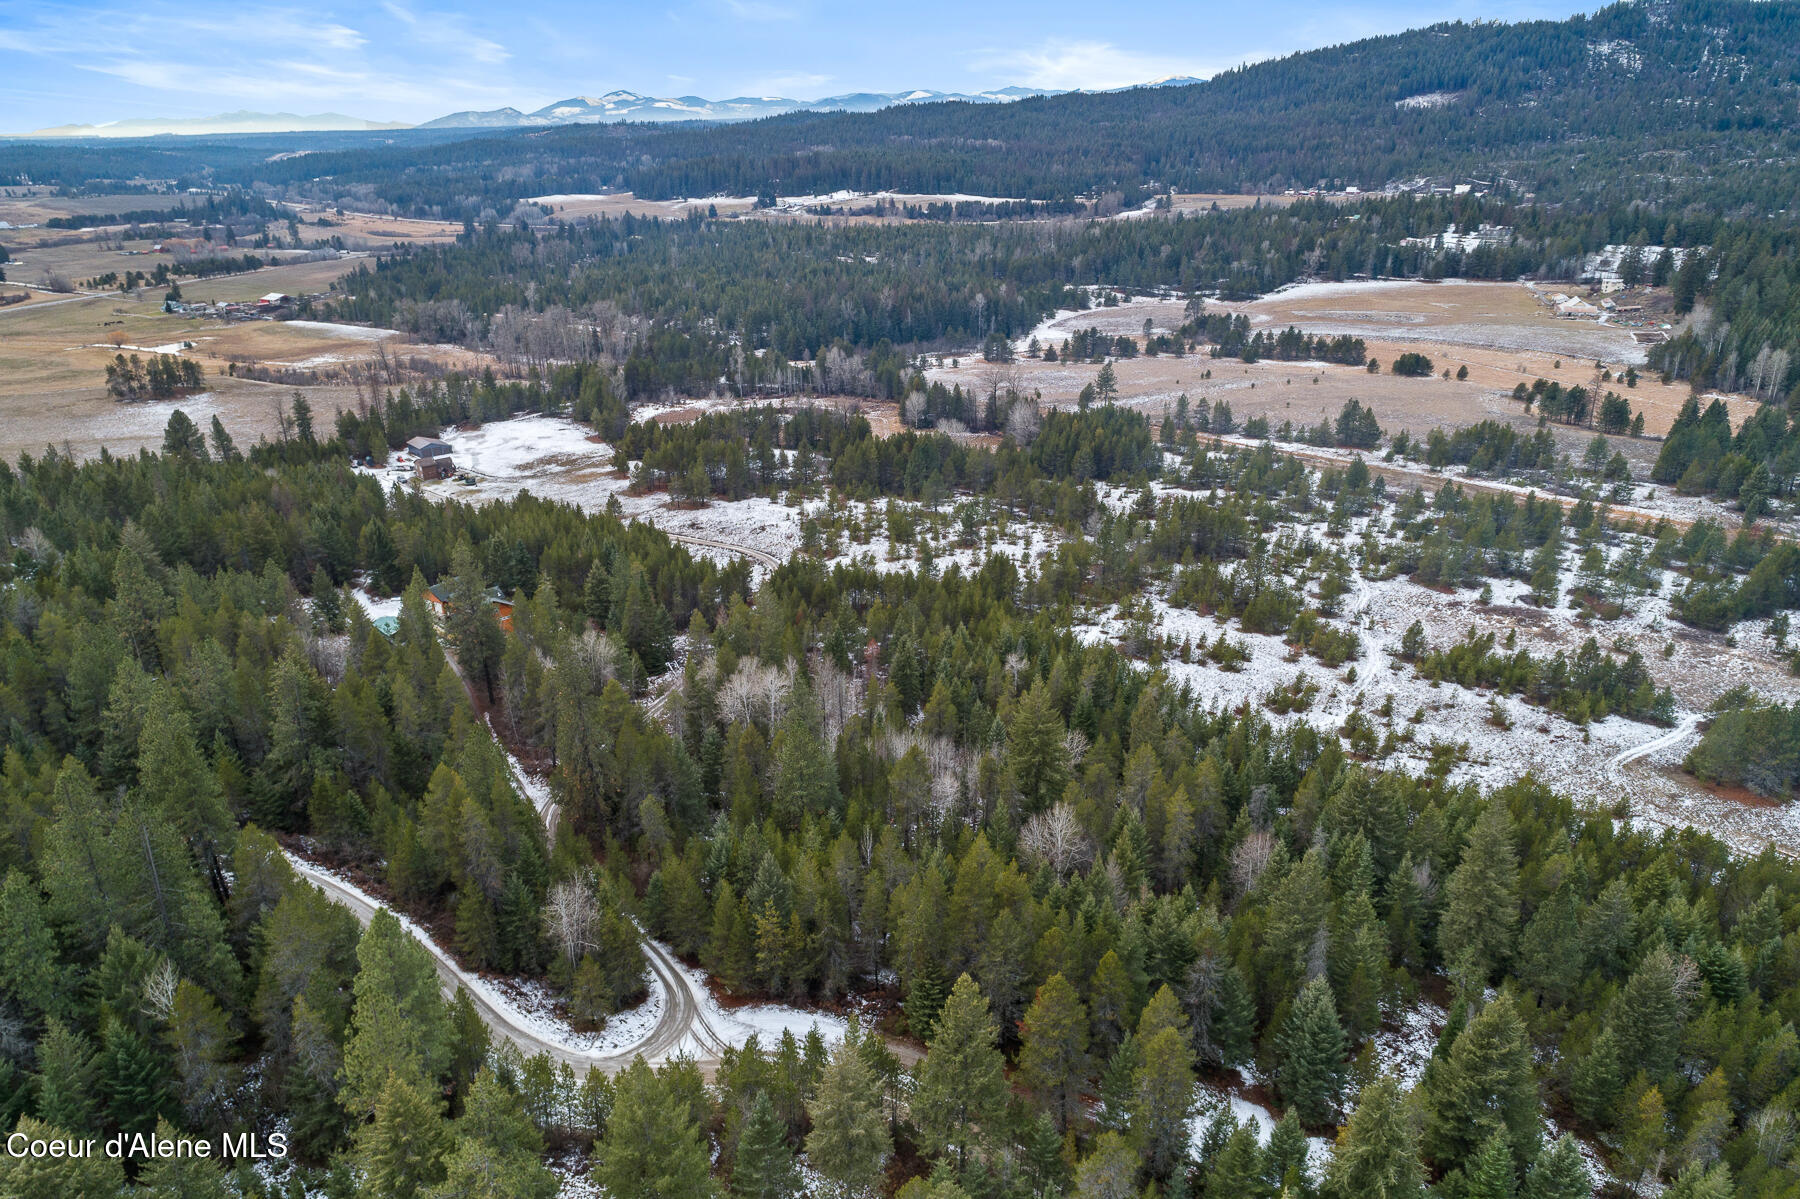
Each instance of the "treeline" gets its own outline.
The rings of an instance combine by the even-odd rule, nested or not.
[[[1746,787],[1757,794],[1774,800],[1792,800],[1800,788],[1800,706],[1758,702],[1741,694],[1721,709],[1717,708],[1699,743],[1687,756],[1684,766],[1705,781]]]
[[[164,208],[131,209],[113,213],[77,213],[50,218],[43,223],[50,229],[83,229],[114,225],[166,225],[176,222],[202,226],[228,223],[231,217],[252,217],[264,220],[283,220],[288,214],[258,195],[234,190],[223,196],[209,197],[201,204],[182,203]]]
[[[1713,494],[1737,501],[1749,522],[1768,514],[1774,503],[1791,499],[1800,483],[1800,421],[1794,421],[1780,405],[1761,405],[1733,434],[1726,406],[1716,398],[1702,411],[1696,397],[1689,396],[1675,420],[1653,467],[1652,478],[1659,483],[1672,485],[1683,495]]]
[[[1057,206],[1112,193],[1124,207],[1164,192],[1251,192],[1354,184],[1369,192],[1393,181],[1435,176],[1509,183],[1548,200],[1777,212],[1784,206],[1792,102],[1781,86],[1794,65],[1795,22],[1786,8],[1723,0],[1688,0],[1648,12],[1622,4],[1560,22],[1453,23],[1306,52],[1229,71],[1194,85],[1036,98],[1010,104],[907,104],[872,113],[796,113],[752,123],[707,126],[611,125],[497,131],[195,140],[198,145],[68,146],[22,142],[0,151],[0,177],[79,186],[90,179],[200,177],[274,188],[296,197],[454,220],[508,215],[524,196],[628,189],[645,198],[827,194],[840,190],[1020,197]],[[1467,256],[1481,266],[1509,254],[1505,246],[1483,245]],[[1751,66],[1739,73],[1713,70],[1719,55]],[[297,144],[313,153],[280,155]]]
[[[1163,219],[1042,226],[828,226],[690,218],[672,222],[629,217],[535,230],[471,225],[456,245],[412,248],[351,275],[333,311],[342,318],[404,328],[426,339],[501,344],[494,318],[514,312],[540,320],[605,303],[648,322],[648,327],[615,334],[617,358],[642,357],[640,395],[662,385],[686,390],[715,386],[721,375],[740,392],[779,382],[789,363],[816,359],[831,347],[978,345],[992,337],[1017,338],[1058,309],[1087,307],[1085,288],[1103,284],[1142,293],[1214,291],[1228,298],[1249,298],[1299,278],[1434,277],[1450,273],[1505,280],[1539,272],[1560,277],[1576,273],[1587,250],[1645,235],[1689,245],[1718,235],[1719,219],[1636,208],[1589,214],[1469,197],[1408,197],[1342,205],[1316,200]],[[1514,229],[1503,258],[1486,270],[1447,255],[1422,235],[1497,221]],[[1296,332],[1263,336],[1258,354],[1355,359],[1356,339],[1308,339]],[[1253,339],[1246,322],[1220,314],[1196,315],[1182,332],[1240,355]],[[1077,344],[1077,357],[1120,352],[1119,337],[1108,346]],[[564,358],[596,351],[590,336],[557,353]],[[1179,353],[1166,333],[1152,348]]]
[[[119,352],[106,368],[107,390],[116,400],[129,401],[152,399],[166,399],[199,391],[204,387],[203,368],[199,362],[177,355],[157,353],[144,362],[135,352],[128,357]]]
[[[1549,708],[1582,725],[1615,713],[1634,719],[1667,726],[1673,723],[1674,697],[1667,688],[1656,688],[1641,654],[1634,650],[1618,662],[1590,636],[1571,658],[1559,652],[1550,659],[1537,659],[1513,645],[1517,635],[1509,633],[1507,653],[1497,651],[1498,635],[1471,629],[1463,641],[1437,649],[1427,646],[1422,625],[1415,621],[1402,637],[1401,656],[1414,664],[1420,675],[1435,681],[1450,681],[1471,689],[1492,689],[1502,695],[1517,694],[1530,703]]]

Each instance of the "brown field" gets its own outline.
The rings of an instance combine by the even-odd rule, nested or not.
[[[586,195],[544,198],[556,218],[567,221],[591,216],[613,218],[625,215],[679,218],[696,209],[704,212],[709,205],[715,206],[721,215],[748,212],[753,206],[753,199],[709,198],[663,201],[642,200],[627,192],[607,195]]]
[[[0,457],[10,461],[20,452],[40,453],[50,443],[86,457],[104,446],[118,453],[159,444],[169,414],[178,406],[204,425],[217,413],[242,446],[274,431],[276,405],[288,403],[294,387],[229,376],[231,361],[300,368],[330,377],[380,354],[429,357],[465,369],[480,369],[488,360],[457,348],[410,345],[400,335],[384,338],[272,321],[225,323],[162,313],[160,291],[139,300],[117,295],[91,296],[60,304],[43,303],[0,310]],[[119,405],[105,391],[105,366],[116,353],[144,353],[161,347],[199,360],[205,369],[208,393],[171,403]],[[285,272],[345,267],[344,263],[320,263],[193,285],[188,291],[236,287],[257,295],[269,290],[300,290],[291,280],[275,281]],[[354,388],[343,382],[323,381],[301,387],[322,418],[357,402]]]
[[[285,204],[281,206],[294,210],[299,219],[302,237],[306,239],[341,237],[350,248],[386,247],[395,244],[432,244],[452,241],[462,230],[460,223],[352,212],[339,215],[332,209],[302,204]],[[315,224],[321,217],[330,222],[327,226]]]
[[[1246,312],[1259,327],[1278,330],[1292,323],[1309,332],[1348,332],[1365,338],[1370,356],[1386,364],[1407,350],[1427,354],[1437,371],[1468,365],[1469,380],[1397,377],[1349,366],[1168,356],[1114,361],[1121,401],[1160,417],[1185,392],[1193,405],[1225,400],[1239,422],[1254,416],[1309,425],[1334,418],[1350,398],[1372,408],[1384,430],[1422,435],[1437,427],[1455,428],[1494,418],[1533,431],[1537,420],[1509,397],[1514,384],[1542,377],[1591,387],[1597,382],[1596,354],[1617,373],[1626,360],[1643,360],[1626,330],[1546,316],[1524,286],[1508,284],[1397,284],[1337,289],[1323,296],[1299,290],[1244,304],[1213,306]],[[1097,364],[1046,363],[1023,358],[1006,368],[966,358],[929,372],[931,377],[985,392],[1002,378],[1065,407],[1100,370]],[[1645,417],[1647,438],[1611,438],[1641,473],[1655,460],[1660,440],[1690,393],[1686,384],[1664,385],[1646,374],[1632,390],[1617,382],[1601,385],[1621,392]],[[1184,319],[1180,303],[1145,301],[1076,313],[1050,323],[1053,334],[1092,326],[1116,334],[1140,334],[1146,317],[1159,329],[1171,329]],[[1550,425],[1560,447],[1579,458],[1594,431]],[[1755,409],[1753,400],[1725,397],[1735,424]],[[1560,348],[1562,338],[1578,338],[1587,354],[1579,358]]]

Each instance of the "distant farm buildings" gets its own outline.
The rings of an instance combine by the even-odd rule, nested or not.
[[[426,481],[450,477],[456,473],[451,454],[451,446],[440,439],[416,435],[407,442],[406,449],[415,459],[417,478]]]

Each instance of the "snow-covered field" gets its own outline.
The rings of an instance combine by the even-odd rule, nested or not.
[[[364,341],[380,341],[403,336],[398,330],[377,327],[297,319],[283,322],[289,327],[313,331],[335,337]]]
[[[614,474],[612,446],[592,439],[589,429],[567,418],[529,415],[464,430],[447,430],[443,437],[452,445],[454,462],[479,480],[471,487],[444,480],[426,485],[426,494],[476,503],[509,500],[523,493],[574,505],[586,511],[601,511],[615,497],[625,519],[639,519],[671,533],[702,537],[737,546],[744,546],[784,559],[799,549],[802,509],[760,497],[696,508],[671,507],[667,494],[627,495],[628,480]],[[410,478],[408,471],[364,470],[390,483]],[[695,551],[729,558],[729,551],[693,547]]]

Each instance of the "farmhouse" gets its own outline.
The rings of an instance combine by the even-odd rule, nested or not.
[[[417,477],[423,481],[449,477],[456,472],[451,456],[451,447],[440,439],[421,436],[415,436],[407,441],[406,450],[415,457]]]
[[[427,589],[425,598],[434,620],[441,623],[451,609],[448,584],[441,582]],[[513,603],[505,598],[498,587],[489,587],[486,594],[486,601],[494,610],[498,623],[503,631],[511,632]]]

